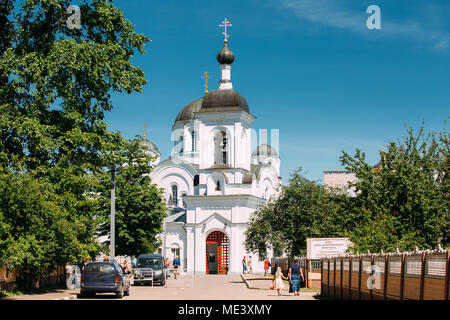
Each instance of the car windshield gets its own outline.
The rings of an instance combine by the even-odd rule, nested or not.
[[[89,274],[111,274],[115,272],[114,266],[110,264],[87,264],[85,268],[84,273]]]
[[[162,267],[162,262],[160,258],[139,258],[138,263],[138,267],[143,268],[149,268]]]

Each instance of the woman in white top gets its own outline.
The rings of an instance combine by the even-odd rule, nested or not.
[[[274,279],[273,278],[274,287],[277,291],[278,295],[281,296],[281,290],[284,289],[284,285],[283,280],[288,280],[288,278],[283,275],[281,271],[281,267],[277,267],[277,271],[276,271]]]

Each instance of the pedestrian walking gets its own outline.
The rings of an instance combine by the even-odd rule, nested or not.
[[[269,269],[271,265],[267,255],[266,256],[264,262],[264,276],[268,275],[269,273]]]
[[[131,260],[131,264],[132,268],[136,268],[137,262],[137,260],[135,256],[133,255],[132,254]]]
[[[252,256],[249,256],[247,263],[248,267],[249,273],[252,274]]]
[[[172,265],[173,264],[174,271],[175,277],[176,280],[177,278],[178,272],[178,268],[179,268],[181,264],[179,258],[178,260],[178,256],[175,256],[175,260],[174,258]]]
[[[298,263],[298,259],[295,259],[293,264],[291,268],[289,268],[288,277],[290,281],[290,287],[291,285],[290,293],[292,290],[297,297],[299,295],[300,287],[301,283],[304,278],[303,271],[299,264]]]
[[[279,296],[281,296],[281,290],[284,289],[284,285],[283,280],[287,280],[290,279],[282,274],[281,267],[277,267],[277,269],[274,278],[272,282],[272,286],[276,289]]]
[[[247,272],[247,267],[246,256],[244,256],[242,261],[243,273],[244,274],[248,273]]]
[[[169,258],[166,258],[165,261],[165,265],[166,269],[165,267],[166,273],[166,279],[170,277],[169,271],[170,269],[170,262]]]

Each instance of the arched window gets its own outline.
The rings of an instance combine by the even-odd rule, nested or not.
[[[177,206],[178,206],[178,189],[177,185],[172,185],[172,200],[174,205]]]
[[[197,150],[196,135],[196,133],[194,129],[191,133],[192,145],[192,152],[198,151]]]
[[[180,136],[179,140],[180,148],[180,154],[182,155],[184,151],[184,149],[183,136]]]
[[[215,134],[214,139],[215,150],[214,151],[214,164],[227,164],[227,156],[228,158],[227,149],[228,148],[227,141],[227,137],[225,132],[221,131]]]

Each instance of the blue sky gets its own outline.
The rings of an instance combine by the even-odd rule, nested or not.
[[[339,160],[342,150],[352,153],[356,147],[366,152],[368,161],[374,164],[378,161],[378,151],[389,142],[405,135],[405,125],[419,128],[424,118],[426,131],[441,131],[450,112],[450,1],[313,0],[179,1],[174,0],[158,1],[121,0],[114,2],[134,24],[137,32],[147,34],[153,41],[147,45],[147,55],[133,57],[133,62],[142,68],[148,81],[142,93],[113,94],[114,109],[105,117],[113,130],[122,131],[127,139],[141,133],[144,122],[148,125],[147,135],[159,148],[164,160],[171,154],[171,128],[178,112],[187,104],[203,95],[205,81],[200,78],[205,69],[213,76],[209,81],[209,90],[217,89],[220,75],[216,55],[223,45],[222,30],[217,26],[226,17],[233,25],[230,30],[229,46],[235,55],[231,76],[234,88],[246,98],[252,114],[257,116],[252,128],[279,129],[280,142],[281,172],[284,183],[298,166],[302,167],[308,178],[323,181],[323,170],[342,170]],[[367,6],[377,4],[381,9],[381,30],[367,30]]]

